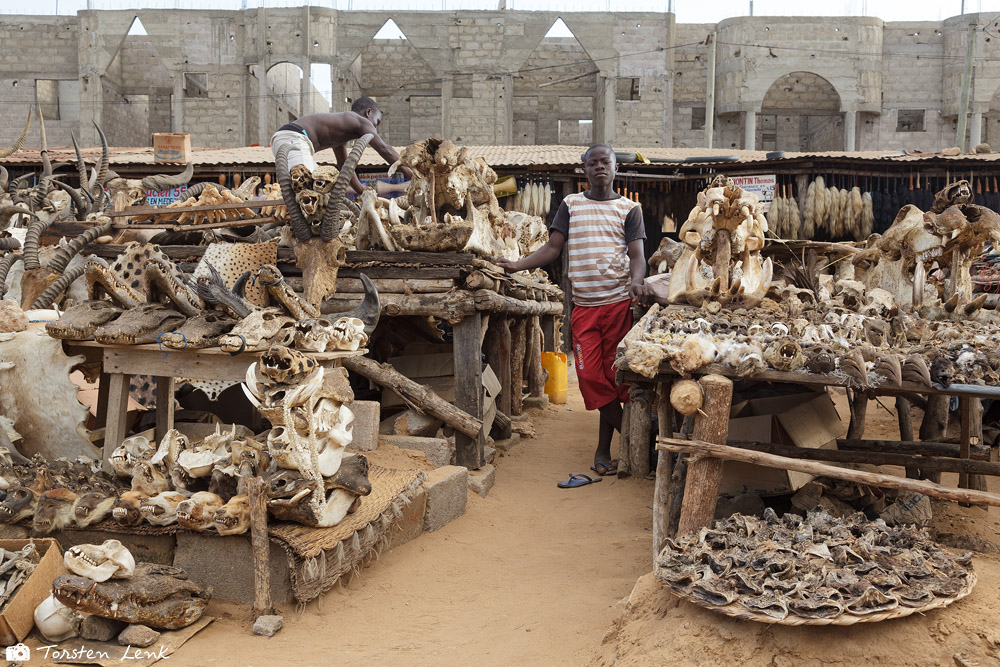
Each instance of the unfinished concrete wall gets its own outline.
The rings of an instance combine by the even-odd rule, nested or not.
[[[714,29],[714,24],[675,24],[675,37],[673,83],[673,145],[681,147],[705,146],[704,120],[707,89],[708,47],[701,44]]]
[[[544,38],[524,63],[514,85],[514,144],[560,144],[560,127],[584,120],[592,121],[594,116],[593,99],[596,94],[597,80],[596,66],[578,41],[574,37]],[[562,97],[583,101],[579,104],[559,104]]]

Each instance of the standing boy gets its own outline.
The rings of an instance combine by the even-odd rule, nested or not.
[[[611,459],[610,448],[614,431],[621,431],[622,401],[628,401],[628,389],[616,384],[613,366],[617,346],[632,325],[630,304],[634,301],[646,302],[649,290],[644,283],[646,264],[643,247],[645,232],[640,204],[616,194],[613,187],[617,164],[614,150],[608,144],[594,144],[584,153],[584,169],[591,189],[564,198],[554,218],[547,243],[529,256],[515,262],[499,258],[494,262],[509,272],[532,269],[546,265],[557,259],[565,244],[568,254],[568,276],[572,284],[574,305],[571,322],[575,361],[580,390],[587,409],[600,411],[599,437],[593,469],[601,475],[616,473],[618,461]]]

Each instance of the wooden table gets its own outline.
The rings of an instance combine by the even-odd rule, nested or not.
[[[137,374],[154,375],[157,393],[155,437],[157,442],[173,427],[175,377],[201,380],[217,380],[242,382],[251,363],[258,361],[263,352],[244,352],[233,356],[217,347],[193,350],[169,350],[156,344],[109,346],[102,345],[94,341],[63,341],[67,355],[83,354],[90,362],[99,361],[102,367],[98,403],[98,423],[103,419],[105,430],[103,457],[107,467],[112,451],[125,439],[129,376]],[[365,355],[367,349],[355,351],[339,351],[308,354],[326,368],[339,366],[343,358]]]

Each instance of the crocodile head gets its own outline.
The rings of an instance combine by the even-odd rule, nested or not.
[[[45,328],[49,335],[55,338],[71,340],[87,340],[92,338],[96,329],[101,326],[110,322],[120,316],[123,311],[120,307],[110,301],[104,300],[88,300],[73,306],[61,314],[59,320],[47,323]]]
[[[173,349],[199,349],[216,345],[220,336],[230,331],[236,323],[236,319],[226,313],[218,311],[206,311],[188,319],[177,331],[163,333],[160,337],[160,342],[163,347]]]
[[[142,624],[159,629],[175,630],[188,626],[200,617],[211,598],[212,589],[198,586],[189,580],[187,574],[179,568],[158,564],[141,562],[136,564],[133,576],[129,579],[114,579],[99,583],[89,578],[68,574],[61,575],[53,582],[53,593],[60,602],[77,611],[131,623]]]
[[[176,330],[183,324],[186,318],[180,313],[162,304],[156,303],[143,303],[125,312],[116,320],[100,327],[95,330],[94,337],[100,344],[111,345],[125,344],[129,345],[155,343],[159,334]]]

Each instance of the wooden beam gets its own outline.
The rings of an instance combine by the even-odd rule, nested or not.
[[[865,440],[837,439],[838,450],[871,451],[926,456],[939,456],[956,458],[960,456],[960,447],[957,443],[920,441]],[[971,458],[976,460],[990,461],[990,448],[982,446],[971,446]]]
[[[408,294],[390,294],[380,295],[383,315],[392,317],[403,316],[437,316],[454,324],[477,311],[470,294],[463,289],[448,293]],[[361,303],[363,294],[338,294],[322,302],[321,309],[322,313],[329,314],[349,311]]]
[[[678,530],[678,535],[685,535],[712,524],[722,475],[722,460],[717,458],[700,458],[691,461],[688,466],[683,502]],[[695,417],[694,436],[697,440],[721,444],[727,441],[733,386],[731,379],[716,375],[708,375],[700,379],[705,395],[703,411]]]
[[[645,388],[632,384],[629,388],[631,410],[629,424],[628,452],[622,452],[622,458],[628,458],[628,469],[631,475],[638,477],[646,477],[650,471],[650,453],[649,448],[652,423],[651,417],[652,403],[652,392]]]
[[[857,483],[916,492],[957,502],[996,506],[1000,506],[1000,495],[986,492],[961,489],[951,489],[929,481],[908,479],[895,476],[847,469],[811,461],[805,461],[708,442],[699,439],[691,441],[671,438],[659,438],[657,448],[667,451],[687,453],[716,460],[734,460],[764,466],[845,480]]]
[[[653,507],[653,554],[654,562],[664,545],[665,540],[668,535],[669,499],[672,469],[670,453],[665,451],[657,451],[657,464],[655,476]],[[669,401],[670,384],[666,383],[658,383],[656,391],[656,401],[658,420],[658,437],[669,437],[673,432],[673,426],[672,422],[673,410]]]
[[[517,416],[522,414],[523,388],[524,383],[523,366],[526,347],[526,317],[516,317],[511,328],[511,383],[511,416]]]
[[[266,495],[262,478],[254,476],[247,479],[247,489],[250,508],[251,539],[254,579],[254,598],[253,611],[257,616],[273,614],[273,607],[271,598],[269,552],[269,540],[267,532],[267,518]]]
[[[477,310],[493,312],[503,312],[513,315],[525,316],[554,315],[562,313],[563,309],[562,303],[557,301],[534,301],[522,300],[504,296],[490,290],[483,289],[474,291],[473,296]]]
[[[483,404],[481,327],[481,314],[476,313],[464,318],[454,326],[455,406],[474,419],[481,420]],[[477,433],[469,434],[460,432],[456,433],[456,464],[471,469],[478,469],[485,463],[484,452],[486,434],[480,421],[480,427]]]

